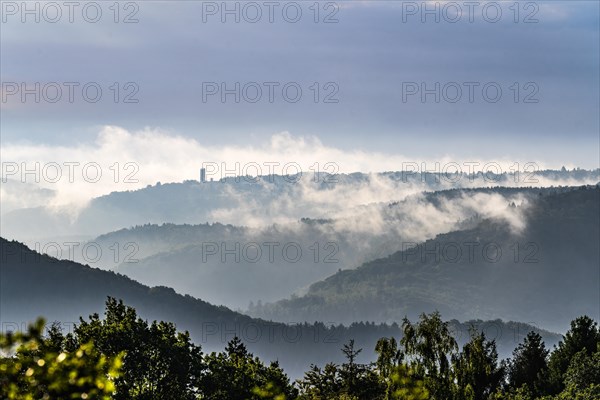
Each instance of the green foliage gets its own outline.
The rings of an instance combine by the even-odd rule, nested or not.
[[[109,356],[125,353],[121,374],[115,381],[116,388],[115,399],[162,399],[166,398],[189,399],[197,398],[197,382],[203,370],[201,349],[192,343],[188,333],[178,333],[172,323],[161,322],[149,324],[137,316],[135,309],[126,306],[121,302],[110,297],[106,303],[105,319],[100,319],[97,313],[91,316],[89,321],[80,320],[80,324],[74,329],[78,342],[92,342],[100,352]]]
[[[399,348],[395,338],[382,338],[376,343],[375,351],[378,355],[375,365],[381,379],[384,383],[386,387],[386,398],[390,398],[396,390],[395,388],[398,384],[402,385],[406,384],[407,385],[411,383],[410,379],[407,381],[404,380],[408,374],[404,374],[405,371],[400,369],[406,367],[400,364],[405,356]],[[414,372],[412,369],[410,372]]]
[[[398,366],[403,359],[404,355],[398,348],[397,342],[395,338],[381,338],[376,345],[375,350],[378,355],[378,358],[375,364],[380,375],[385,378],[389,378],[394,368]]]
[[[415,369],[411,368],[404,364],[402,364],[395,367],[391,376],[390,396],[385,399],[410,400],[426,400],[430,399],[428,390],[425,387],[424,381],[418,378]]]
[[[237,336],[228,343],[224,353],[213,353],[205,357],[207,371],[200,380],[200,384],[204,398],[215,400],[243,400],[266,399],[278,400],[295,398],[297,394],[296,390],[290,385],[289,379],[275,361],[266,367],[259,358],[252,355]]]
[[[596,384],[593,384],[589,386],[584,388],[578,388],[572,385],[567,385],[564,391],[557,396],[553,397],[552,400],[600,400],[600,385]]]
[[[560,342],[552,354],[549,361],[550,379],[550,387],[553,393],[557,393],[565,389],[565,378],[572,361],[576,354],[581,352],[585,353],[579,357],[584,357],[584,354],[591,357],[600,344],[600,331],[596,322],[587,316],[583,316],[575,319],[571,323],[570,330],[566,333],[564,340]]]
[[[304,378],[297,382],[302,394],[301,399],[331,399],[338,395],[341,391],[342,384],[338,373],[338,369],[336,365],[328,362],[323,369],[323,370],[315,365],[311,365],[310,369],[305,373]]]
[[[529,332],[524,341],[524,342],[518,345],[513,354],[513,359],[509,367],[508,376],[510,386],[514,388],[521,388],[524,384],[534,397],[540,396],[546,394],[548,383],[548,374],[547,359],[549,351],[545,347],[544,343],[540,335],[534,332]]]
[[[404,335],[401,341],[406,353],[410,358],[409,365],[415,368],[419,376],[423,377],[433,400],[445,400],[451,391],[452,379],[450,359],[457,350],[457,343],[449,331],[447,322],[443,322],[439,313],[435,312],[429,315],[421,314],[418,324],[413,324],[405,317],[403,321],[403,329]]]
[[[583,349],[574,355],[565,374],[564,384],[569,388],[574,388],[578,390],[582,390],[593,385],[600,385],[600,343],[597,350],[593,355],[589,355],[585,349]]]
[[[528,387],[525,385],[519,388],[510,388],[510,390],[506,392],[499,391],[492,396],[491,399],[496,400],[533,400],[532,394]]]
[[[7,353],[16,348],[16,356],[0,358],[0,398],[15,399],[57,399],[78,398],[126,400],[164,399],[283,400],[296,398],[298,393],[276,361],[266,366],[256,357],[252,356],[238,338],[231,340],[224,352],[204,357],[199,346],[193,344],[188,333],[178,332],[172,323],[158,322],[149,323],[137,317],[136,310],[112,298],[108,298],[104,320],[94,313],[87,322],[82,319],[72,335],[63,336],[57,325],[51,325],[47,338],[42,338],[43,320],[31,327],[28,333],[0,335],[0,351]]]
[[[301,399],[338,399],[371,400],[386,399],[386,386],[380,375],[376,371],[371,364],[361,364],[356,362],[357,355],[361,353],[362,349],[355,349],[355,341],[351,340],[341,349],[346,358],[346,362],[339,366],[329,363],[322,372],[320,368],[313,365],[305,375],[304,379],[299,381],[298,384],[302,392]]]
[[[373,399],[374,400],[382,398],[384,391],[384,387],[378,376],[371,365],[361,364],[356,362],[357,357],[362,351],[362,349],[355,349],[355,340],[351,340],[343,346],[342,351],[346,358],[346,362],[342,364],[339,370],[339,374],[341,379],[341,387],[342,393],[354,398],[361,400]]]
[[[355,362],[362,349],[355,349],[353,340],[341,348],[348,361],[340,366],[329,363],[322,369],[313,365],[298,384],[301,400],[379,399],[428,400],[438,399],[456,400],[600,400],[600,348],[590,356],[583,350],[570,358],[565,381],[566,389],[555,397],[544,396],[548,390],[548,352],[539,334],[531,331],[513,352],[513,361],[499,363],[495,340],[488,341],[484,334],[472,329],[470,341],[464,345],[459,353],[446,324],[437,312],[429,315],[423,314],[418,322],[413,324],[408,319],[404,320],[403,329],[405,333],[399,344],[394,338],[381,338],[374,347],[378,357],[375,363],[366,365]]]
[[[119,376],[122,354],[116,354],[112,358],[100,353],[92,343],[81,344],[70,351],[65,350],[57,340],[62,338],[55,325],[51,328],[51,338],[43,339],[44,320],[40,319],[28,327],[27,333],[0,333],[0,351],[4,354],[14,353],[14,355],[0,358],[0,398],[29,400],[48,399],[110,399],[115,390],[114,380]]]
[[[155,321],[150,324],[138,317],[135,310],[114,299],[108,298],[104,320],[95,314],[75,327],[74,334],[63,335],[59,325],[51,324],[46,336],[42,336],[44,326],[43,319],[30,326],[27,333],[0,334],[0,399],[117,399],[272,400],[570,400],[600,400],[600,343],[596,342],[597,326],[589,317],[579,317],[552,356],[561,361],[568,354],[561,393],[549,394],[548,353],[540,335],[531,331],[514,351],[513,358],[508,364],[499,363],[495,341],[488,341],[483,333],[472,330],[470,340],[459,352],[446,323],[437,312],[421,316],[417,324],[405,319],[403,325],[404,335],[399,343],[395,338],[381,338],[375,347],[377,362],[365,364],[358,361],[363,350],[350,339],[341,349],[346,361],[340,364],[328,363],[323,368],[313,365],[294,386],[276,361],[267,365],[252,354],[238,337],[234,337],[222,352],[204,355],[199,347],[193,344],[187,332],[178,332],[172,323]],[[588,351],[595,342],[594,352]]]
[[[498,365],[498,355],[496,349],[495,341],[486,341],[485,333],[477,333],[473,330],[471,333],[471,339],[468,343],[464,345],[461,353],[453,358],[453,369],[458,397],[471,400],[485,400],[499,388],[504,378],[505,373],[504,368]]]

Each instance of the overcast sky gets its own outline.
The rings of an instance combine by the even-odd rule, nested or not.
[[[356,151],[409,156],[411,160],[443,158],[535,161],[548,166],[572,165],[589,168],[599,167],[599,5],[598,1],[567,1],[521,2],[481,2],[477,6],[459,2],[352,1],[315,2],[226,2],[229,9],[240,8],[239,23],[235,15],[223,13],[223,2],[176,1],[122,2],[117,16],[112,2],[98,2],[91,6],[80,3],[71,13],[61,0],[55,4],[28,2],[29,8],[39,7],[39,15],[25,13],[20,2],[2,2],[1,46],[2,113],[1,118],[2,162],[13,156],[11,149],[43,146],[80,149],[95,145],[105,126],[116,126],[134,134],[146,128],[191,139],[205,147],[247,146],[257,148],[270,144],[272,137],[286,131],[295,138],[316,137],[323,145],[349,152]],[[221,82],[232,90],[239,81],[240,103],[235,103],[235,92],[221,99]],[[35,94],[22,95],[23,84],[30,89],[40,82],[40,103],[36,103]],[[76,82],[71,103],[66,82]],[[102,88],[102,98],[93,104],[96,87]],[[52,104],[57,87],[62,91],[61,99]],[[297,102],[293,102],[298,87],[303,91]],[[421,97],[423,86],[433,92]],[[423,14],[426,7],[440,13]],[[103,13],[93,24],[98,9]],[[82,87],[87,84],[87,102]],[[496,100],[498,87],[503,94]]]

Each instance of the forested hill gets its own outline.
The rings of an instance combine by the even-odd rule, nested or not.
[[[56,321],[62,322],[65,329],[72,329],[71,324],[92,313],[102,313],[107,296],[123,299],[125,303],[136,308],[141,317],[151,320],[165,320],[174,322],[179,330],[189,330],[195,342],[203,347],[205,351],[221,350],[236,333],[255,354],[266,360],[278,360],[291,376],[299,377],[311,363],[320,364],[330,361],[341,362],[344,358],[339,348],[350,339],[355,339],[358,346],[371,350],[380,337],[400,336],[400,328],[396,325],[376,325],[372,323],[355,323],[348,327],[339,326],[333,327],[322,323],[294,325],[285,325],[252,318],[223,307],[219,307],[189,296],[182,296],[170,288],[145,286],[122,275],[89,267],[73,262],[55,259],[35,252],[20,243],[0,238],[0,321],[3,331],[24,329],[27,322],[44,315],[49,322]],[[497,320],[466,323],[450,322],[459,343],[464,343],[469,337],[469,326],[473,325],[486,332],[489,338],[497,340],[500,355],[506,357],[531,329],[539,332],[550,347],[560,339],[559,335],[521,323],[506,323]],[[373,361],[376,354],[365,350],[361,355],[361,361]]]
[[[341,269],[353,269],[368,261],[384,257],[402,249],[402,244],[406,242],[418,243],[433,238],[438,234],[475,227],[478,222],[491,215],[517,219],[521,213],[521,207],[508,208],[509,203],[519,205],[535,202],[540,193],[547,195],[573,190],[572,187],[550,188],[518,188],[494,187],[496,188],[458,189],[414,194],[396,202],[378,202],[346,210],[329,218],[303,218],[299,220],[253,228],[218,223],[197,225],[147,224],[104,234],[89,243],[104,250],[98,260],[85,259],[82,251],[76,251],[73,260],[108,269],[113,269],[149,286],[163,285],[174,288],[178,292],[201,298],[214,304],[222,304],[234,309],[246,309],[251,301],[255,303],[275,302],[294,293],[304,293],[310,284],[323,280]],[[289,246],[298,251],[299,257],[290,261]],[[239,245],[240,250],[229,254],[224,249],[236,249]],[[236,212],[242,220],[245,213],[242,209]],[[275,244],[271,255],[268,242]],[[297,320],[291,313],[288,320]],[[120,254],[114,250],[120,246]]]
[[[575,315],[587,314],[595,318],[599,315],[599,297],[600,187],[588,186],[565,192],[540,195],[524,214],[521,231],[517,220],[510,226],[503,221],[491,219],[484,220],[475,228],[442,234],[417,246],[397,252],[388,257],[369,262],[354,270],[343,270],[328,278],[312,285],[306,295],[250,309],[251,315],[277,319],[292,315],[300,319],[309,317],[343,322],[368,318],[375,321],[397,321],[405,315],[413,317],[423,311],[440,310],[445,317],[463,320],[474,318],[495,318],[533,322],[548,329],[559,330]]]
[[[207,222],[240,223],[238,210],[254,214],[266,223],[272,213],[263,213],[261,209],[283,205],[290,206],[282,216],[289,218],[312,216],[315,207],[314,196],[320,194],[320,202],[328,202],[328,208],[334,210],[340,208],[342,204],[347,207],[352,194],[363,193],[382,202],[400,200],[408,194],[426,191],[436,191],[453,188],[530,186],[543,187],[566,185],[570,186],[597,183],[600,179],[600,169],[561,171],[547,170],[524,174],[519,177],[509,174],[478,173],[473,175],[436,174],[401,171],[369,174],[360,173],[313,176],[312,172],[293,176],[269,175],[259,179],[240,176],[202,183],[190,180],[177,183],[157,183],[144,188],[107,194],[93,199],[74,217],[73,208],[59,209],[46,206],[52,197],[51,193],[41,192],[28,200],[39,198],[37,206],[26,203],[7,203],[12,197],[3,198],[2,231],[5,237],[26,240],[60,236],[94,236],[131,226],[152,223],[198,224]],[[19,181],[12,181],[4,187],[17,198],[24,189]],[[294,199],[293,203],[286,202],[288,198]]]

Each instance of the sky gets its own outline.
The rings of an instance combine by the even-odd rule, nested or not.
[[[237,162],[241,154],[260,154],[260,161],[283,158],[278,142],[283,141],[288,153],[308,167],[313,162],[337,162],[341,172],[388,170],[405,160],[498,160],[505,164],[533,162],[555,169],[565,165],[592,169],[600,166],[599,2],[595,1],[476,2],[392,1],[203,2],[190,0],[130,2],[76,2],[72,9],[63,2],[1,2],[0,46],[2,162],[62,162],[109,154],[103,163],[141,161],[146,154],[188,161],[180,177],[153,170],[157,181],[180,181],[194,175],[200,161]],[[323,148],[336,150],[318,159],[310,157]],[[198,148],[206,149],[195,159],[192,150]],[[153,140],[144,142],[147,132],[153,132]]]

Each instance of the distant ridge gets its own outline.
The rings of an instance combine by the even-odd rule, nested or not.
[[[189,330],[193,339],[207,351],[222,349],[235,334],[239,335],[254,353],[267,360],[279,360],[282,366],[293,376],[298,377],[310,364],[341,360],[340,346],[351,338],[356,339],[356,344],[371,350],[378,338],[385,336],[400,336],[398,325],[377,325],[370,323],[356,323],[348,328],[341,327],[329,328],[322,323],[291,326],[251,318],[223,307],[215,306],[190,296],[183,296],[166,287],[147,287],[116,273],[93,268],[73,262],[55,259],[35,252],[20,243],[0,238],[0,320],[3,331],[22,329],[26,323],[42,315],[50,321],[61,321],[69,329],[69,323],[77,322],[80,315],[85,316],[103,311],[106,296],[113,296],[136,308],[140,317],[151,320],[162,320],[174,322],[179,330]],[[504,323],[500,321],[473,321],[481,330],[491,326],[491,332],[499,332],[498,338],[499,352],[506,357],[530,329],[535,329],[543,335],[549,345],[556,343],[560,339],[559,335],[521,323]],[[453,321],[454,330],[460,334],[457,338],[461,343],[467,339],[468,325]],[[364,361],[373,360],[374,354],[365,353],[362,357]]]
[[[600,268],[600,186],[585,186],[571,190],[540,194],[536,202],[527,213],[526,227],[523,232],[513,232],[507,224],[496,220],[484,220],[474,228],[443,234],[412,249],[397,252],[387,257],[368,262],[356,269],[342,271],[311,286],[306,295],[250,309],[250,314],[277,320],[289,314],[302,318],[309,315],[326,320],[330,319],[343,323],[368,316],[375,321],[392,321],[424,311],[440,310],[446,317],[462,320],[471,319],[475,315],[482,319],[498,317],[507,320],[534,321],[541,326],[558,330],[576,315],[586,314],[598,319],[600,312]],[[475,258],[471,260],[465,256],[454,262],[454,256],[443,257],[441,250],[431,253],[431,249],[457,248],[467,254],[466,243],[479,243],[479,250],[490,244],[500,248],[504,255],[497,260],[484,256],[482,250],[474,252]]]

